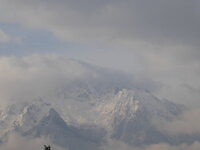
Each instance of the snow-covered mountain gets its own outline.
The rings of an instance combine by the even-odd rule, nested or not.
[[[49,60],[46,67],[49,67],[49,69],[62,68],[63,64],[66,65],[65,71],[62,73],[63,69],[55,70],[60,72],[59,79],[52,77],[46,81],[45,78],[41,78],[47,83],[54,81],[55,85],[47,84],[52,87],[48,90],[42,91],[42,88],[39,88],[40,92],[36,94],[37,98],[33,97],[25,102],[20,102],[10,105],[4,109],[0,110],[0,140],[3,144],[11,134],[18,132],[17,133],[30,138],[36,138],[45,137],[49,139],[54,143],[65,148],[72,150],[77,150],[81,148],[83,150],[98,149],[102,144],[106,144],[107,139],[116,140],[123,142],[132,146],[141,146],[150,144],[165,143],[173,144],[190,143],[196,141],[200,141],[200,137],[198,134],[194,135],[183,134],[170,137],[160,130],[154,121],[157,120],[162,120],[169,122],[175,119],[186,110],[185,106],[171,102],[167,100],[161,100],[148,91],[143,88],[138,87],[137,82],[131,82],[131,78],[118,73],[81,63],[68,60],[66,64],[64,59],[63,62],[58,66]],[[37,85],[41,85],[44,88],[43,84],[37,83],[35,87],[40,87]],[[77,74],[77,70],[81,71]],[[60,81],[60,77],[62,77],[62,81]],[[72,72],[75,70],[75,74]],[[57,85],[57,79],[59,82]],[[46,94],[40,94],[44,92]],[[39,74],[37,80],[40,76]]]
[[[87,116],[82,119],[86,121],[83,123],[79,120],[75,121],[77,116],[70,114],[73,121],[68,123],[64,117],[57,112],[58,107],[58,103],[53,104],[49,104],[40,99],[27,103],[21,103],[10,105],[6,109],[1,111],[0,122],[0,127],[1,139],[6,141],[6,137],[15,132],[17,132],[24,136],[33,138],[46,137],[50,139],[54,144],[74,150],[83,149],[91,149],[98,148],[103,143],[105,143],[105,139],[108,138],[119,140],[131,145],[138,146],[166,142],[172,144],[178,144],[186,142],[190,143],[195,140],[200,140],[199,136],[186,135],[176,136],[176,138],[170,138],[159,130],[153,123],[154,119],[163,119],[167,121],[172,120],[182,113],[186,108],[182,105],[173,103],[166,100],[160,100],[149,92],[148,91],[128,89],[111,89],[104,95],[95,100],[89,99],[86,101],[82,102],[78,100],[76,104],[81,103],[75,107],[81,109],[82,111],[86,111],[81,117],[88,113],[92,113],[91,118],[93,115],[93,122],[89,121]],[[62,106],[69,105],[66,108],[66,113],[68,108],[73,107],[75,108],[74,104],[69,101],[63,102]],[[93,96],[97,93],[93,95],[92,91],[89,95]],[[78,96],[73,93],[75,95],[74,99]],[[86,123],[88,119],[88,124]]]
[[[182,112],[183,111],[185,107],[183,105],[175,104],[166,100],[164,101],[159,100],[159,99],[147,91],[138,90],[134,90],[122,89],[115,95],[110,99],[105,101],[101,104],[97,108],[99,112],[101,112],[102,116],[106,116],[105,121],[106,126],[111,125],[112,127],[118,125],[121,121],[128,120],[135,118],[138,112],[147,112],[147,113],[144,118],[158,117],[162,117],[166,119],[171,119]]]
[[[23,133],[24,136],[27,136],[35,138],[41,137],[45,137],[50,139],[53,143],[66,148],[76,150],[82,149],[84,150],[97,148],[103,141],[101,135],[103,135],[102,133],[98,135],[98,133],[96,136],[95,131],[93,134],[92,130],[88,130],[88,135],[84,133],[84,130],[71,126],[67,125],[65,122],[56,111],[52,108],[51,108],[46,116],[43,117],[36,126],[26,132]]]
[[[53,142],[53,143],[66,148],[75,150],[82,149],[91,149],[96,148],[101,145],[104,141],[104,137],[106,133],[105,129],[100,128],[95,125],[89,125],[85,127],[82,126],[76,127],[69,125],[65,122],[57,112],[51,105],[47,103],[42,100],[35,100],[35,101],[28,103],[23,102],[21,103],[11,105],[1,112],[1,121],[0,125],[1,129],[0,131],[1,133],[0,138],[2,143],[6,142],[8,137],[13,134],[17,133],[23,136],[30,138],[47,138]]]
[[[43,101],[39,99],[40,100],[36,100],[31,103],[23,102],[19,104],[13,104],[7,107],[3,110],[1,111],[0,118],[0,134],[1,136],[10,131],[20,129],[21,131],[25,131],[30,129],[38,123],[49,110],[51,108],[50,104],[46,103]]]

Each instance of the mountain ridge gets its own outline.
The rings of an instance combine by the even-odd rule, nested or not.
[[[160,131],[153,123],[153,119],[163,119],[167,121],[171,121],[181,114],[186,110],[185,106],[180,104],[176,104],[167,100],[160,100],[152,94],[150,92],[137,89],[121,89],[117,88],[117,90],[112,89],[105,95],[97,100],[93,100],[91,105],[91,100],[85,101],[76,101],[75,104],[84,103],[87,107],[80,105],[76,108],[83,109],[88,113],[93,113],[93,119],[97,121],[82,124],[78,121],[72,124],[66,121],[58,111],[53,107],[57,105],[47,103],[43,100],[40,99],[29,103],[14,104],[7,108],[5,112],[3,110],[0,119],[0,128],[6,132],[0,135],[3,139],[13,132],[17,132],[26,137],[36,138],[43,137],[50,138],[52,142],[58,145],[72,150],[84,149],[90,149],[97,148],[106,143],[106,139],[109,138],[121,141],[132,146],[139,146],[164,142],[171,144],[191,143],[193,141],[200,139],[198,135],[182,135],[175,138],[171,138]],[[60,104],[63,106],[68,105],[67,109],[71,105],[70,101],[66,101],[66,104]],[[7,124],[6,129],[3,129],[3,124]],[[76,117],[76,114],[74,114],[74,121]],[[187,140],[188,136],[191,140]],[[79,146],[75,144],[78,142]],[[77,95],[74,92],[76,98]]]

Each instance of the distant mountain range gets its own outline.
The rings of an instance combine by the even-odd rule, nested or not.
[[[167,100],[161,100],[146,90],[137,88],[128,83],[127,88],[123,85],[111,82],[103,84],[100,81],[92,82],[96,84],[89,84],[85,81],[80,80],[70,84],[70,86],[63,86],[54,92],[54,97],[49,98],[37,98],[30,102],[21,102],[10,105],[4,109],[1,110],[0,117],[0,135],[1,143],[5,143],[10,134],[11,135],[16,132],[25,137],[33,138],[48,137],[52,143],[71,150],[90,150],[97,149],[106,144],[108,139],[112,139],[123,142],[131,146],[142,146],[151,144],[166,143],[174,145],[184,143],[191,143],[195,141],[200,141],[200,135],[197,134],[193,135],[183,134],[172,137],[159,130],[157,126],[154,124],[154,120],[164,120],[170,122],[183,113],[187,108],[183,105],[174,103]]]

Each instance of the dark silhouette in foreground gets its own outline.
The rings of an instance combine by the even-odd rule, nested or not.
[[[45,144],[44,147],[45,149],[43,150],[51,150],[51,149],[50,145],[46,146]]]

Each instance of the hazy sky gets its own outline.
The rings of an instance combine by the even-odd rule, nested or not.
[[[200,106],[200,48],[199,50],[200,42],[200,0],[118,0],[0,0],[0,55],[9,58],[13,56],[19,57],[32,55],[34,54],[43,55],[51,53],[81,60],[94,64],[123,71],[158,83],[161,87],[155,94],[183,103],[187,103],[194,106]],[[2,67],[6,64],[0,64]]]

